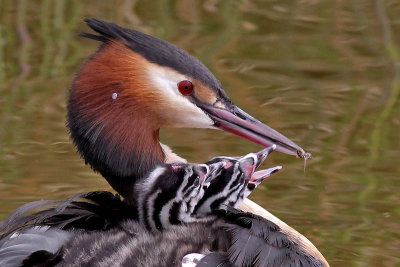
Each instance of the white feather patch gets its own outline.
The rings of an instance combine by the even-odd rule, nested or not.
[[[151,84],[157,88],[157,92],[162,95],[163,102],[168,108],[168,117],[172,120],[164,123],[171,124],[166,126],[201,128],[213,128],[214,123],[209,116],[204,113],[201,109],[194,104],[186,97],[179,92],[177,85],[180,81],[187,80],[191,81],[192,79],[171,69],[154,64],[150,64],[148,72]]]
[[[195,267],[205,255],[197,253],[192,253],[184,256],[182,260],[182,267]]]

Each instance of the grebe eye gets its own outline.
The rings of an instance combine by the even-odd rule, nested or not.
[[[178,88],[178,89],[182,95],[186,95],[191,94],[193,90],[193,86],[192,82],[191,82],[187,80],[182,80],[184,81],[181,81],[177,84]]]

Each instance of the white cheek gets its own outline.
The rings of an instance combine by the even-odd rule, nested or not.
[[[213,128],[214,122],[199,108],[191,102],[178,91],[177,84],[183,80],[191,80],[185,76],[174,71],[169,70],[162,67],[152,66],[149,73],[151,83],[157,87],[159,93],[163,95],[162,98],[168,106],[168,110],[166,111],[171,119],[169,124],[174,127],[210,128]]]

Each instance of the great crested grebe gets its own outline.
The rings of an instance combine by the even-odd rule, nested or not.
[[[137,182],[159,164],[185,160],[176,155],[166,146],[160,143],[158,134],[161,127],[181,127],[218,128],[235,134],[265,146],[275,144],[277,151],[305,158],[310,157],[304,150],[287,138],[249,115],[234,105],[222,88],[221,84],[203,64],[179,48],[167,42],[145,34],[96,19],[86,19],[85,22],[100,35],[95,35],[86,33],[81,35],[103,42],[98,51],[89,59],[76,76],[69,94],[68,105],[68,126],[74,143],[87,164],[103,175],[114,189],[124,197],[124,203],[108,192],[93,192],[81,195],[82,201],[75,197],[64,203],[46,202],[50,209],[25,217],[19,215],[32,208],[41,206],[45,203],[34,203],[21,208],[12,216],[0,225],[0,229],[8,230],[7,236],[27,221],[39,224],[56,225],[63,228],[68,227],[99,230],[126,216],[126,211],[136,210]],[[254,203],[246,199],[241,206],[242,210],[257,213],[278,226],[280,230],[304,251],[328,265],[322,255],[306,238]],[[76,211],[81,211],[81,217],[76,216]],[[86,222],[82,222],[79,218],[85,218]]]

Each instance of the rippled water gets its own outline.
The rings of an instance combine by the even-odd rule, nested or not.
[[[288,136],[314,155],[303,172],[303,161],[278,153],[272,155],[266,166],[283,165],[284,169],[253,194],[252,198],[305,235],[316,245],[333,266],[392,266],[400,263],[400,194],[400,104],[400,1],[390,1],[315,1],[311,0],[273,1],[228,1],[210,0],[196,2],[180,0],[175,1],[5,1],[0,1],[0,218],[6,217],[13,209],[26,202],[41,199],[64,199],[78,192],[110,188],[105,181],[86,166],[74,150],[65,127],[65,104],[66,92],[76,70],[97,47],[98,43],[77,37],[78,32],[87,30],[81,18],[94,16],[140,30],[170,41],[189,51],[206,64],[222,82],[228,94],[244,110]],[[209,130],[162,129],[162,140],[191,161],[200,162],[216,155],[239,155],[258,150],[259,146],[224,132]]]

